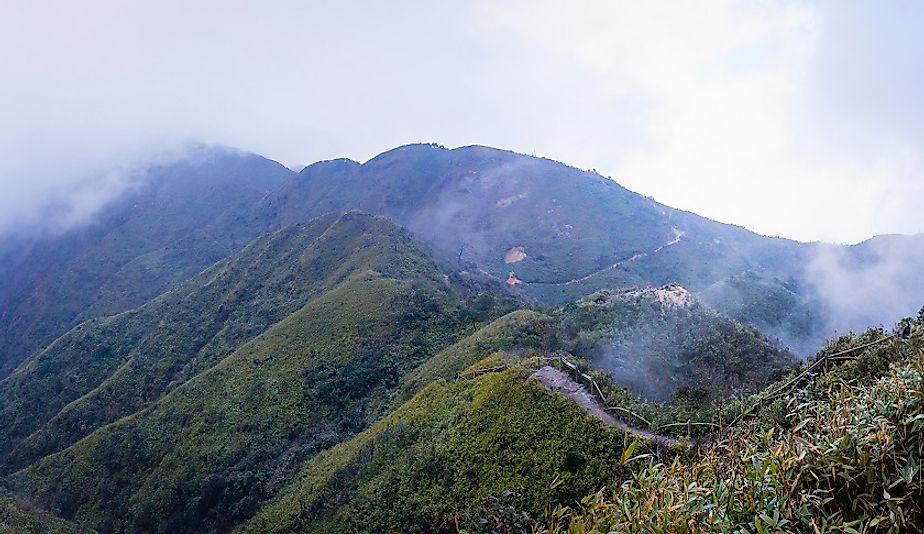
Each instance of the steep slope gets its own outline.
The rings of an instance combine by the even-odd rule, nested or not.
[[[90,533],[91,531],[58,519],[43,512],[30,510],[21,507],[14,498],[0,494],[0,534],[73,534]]]
[[[304,211],[326,211],[353,208],[386,215],[416,232],[450,255],[468,260],[503,278],[512,269],[534,294],[562,301],[587,292],[588,287],[612,285],[614,280],[629,281],[636,285],[674,281],[701,288],[694,278],[717,279],[716,257],[734,271],[756,259],[758,264],[778,258],[777,268],[800,250],[799,244],[789,241],[765,238],[736,227],[721,224],[672,209],[624,189],[614,181],[549,160],[478,146],[449,150],[429,145],[409,145],[381,154],[363,165],[343,159],[311,165],[263,201],[266,212],[285,220],[296,218]],[[667,262],[661,270],[674,276],[670,281],[644,264]],[[605,268],[639,254],[647,254],[617,270]],[[667,259],[642,261],[662,252]],[[570,282],[591,274],[586,284]],[[680,277],[682,268],[694,271]],[[697,258],[686,257],[695,251]]]
[[[808,377],[807,382],[781,395],[714,445],[677,462],[661,463],[654,459],[645,460],[603,490],[586,498],[581,508],[560,508],[538,524],[525,526],[548,532],[641,532],[662,531],[713,532],[747,531],[768,532],[918,532],[924,522],[924,482],[919,472],[924,456],[924,346],[922,342],[923,310],[912,326],[910,340],[868,345],[885,336],[878,328],[858,337],[846,336],[830,344],[823,352],[831,354],[854,350],[853,358]],[[782,384],[773,384],[756,399],[776,390]]]
[[[240,345],[350,276],[373,269],[413,276],[423,272],[435,277],[423,253],[413,245],[409,237],[389,222],[359,214],[326,216],[258,239],[239,253],[138,309],[78,326],[28,362],[15,373],[0,382],[0,450],[9,451],[3,459],[15,468],[68,445],[100,426],[137,411],[187,379],[221,360]]]
[[[271,226],[245,217],[250,207],[281,184],[292,172],[276,162],[226,149],[201,149],[176,163],[149,168],[133,189],[104,209],[92,223],[58,236],[21,240],[5,254],[0,266],[0,378],[10,373],[21,361],[78,323],[138,306],[220,259],[226,257]]]
[[[678,441],[634,428],[604,412],[594,397],[595,412],[590,413],[570,400],[570,391],[555,394],[533,378],[539,357],[559,353],[574,361],[600,361],[601,344],[611,347],[690,320],[696,322],[695,331],[675,331],[670,342],[682,344],[688,352],[644,353],[661,367],[655,383],[716,386],[708,398],[699,399],[699,409],[705,412],[707,401],[723,401],[727,392],[759,389],[769,382],[774,369],[781,372],[795,364],[790,355],[772,346],[757,333],[704,309],[678,288],[663,291],[601,292],[581,302],[542,314],[521,309],[505,315],[445,349],[405,376],[397,390],[400,406],[374,426],[306,463],[298,477],[241,529],[245,532],[420,532],[453,531],[487,516],[493,521],[506,510],[517,510],[509,518],[542,517],[550,504],[575,504],[583,494],[597,491],[606,478],[619,476],[637,446],[624,447],[636,439],[653,452]],[[660,423],[673,423],[681,416],[688,421],[687,399],[677,399],[677,406],[651,404],[604,379],[606,371],[581,370],[599,376],[609,402],[629,405]],[[669,357],[687,357],[686,366],[662,364]],[[709,368],[703,374],[688,374],[696,364]],[[696,358],[706,353],[716,360],[711,366]],[[614,382],[636,388],[617,373]],[[726,357],[735,367],[719,365]],[[727,344],[714,341],[732,335]],[[666,344],[648,349],[669,350]]]
[[[468,292],[456,279],[453,288],[411,236],[385,219],[350,212],[292,227],[259,239],[234,256],[141,308],[76,328],[2,382],[7,448],[19,444],[7,460],[12,469],[27,467],[12,477],[28,493],[68,517],[104,530],[168,528],[189,531],[223,529],[253,513],[261,500],[273,494],[293,464],[350,436],[370,423],[404,374],[493,312],[495,298]]]
[[[511,370],[445,384],[432,384],[390,416],[357,437],[315,458],[307,465],[297,481],[241,530],[245,532],[454,532],[458,512],[477,505],[482,497],[519,489],[518,506],[537,515],[548,502],[572,502],[611,478],[619,470],[624,444],[622,433],[588,416],[564,398],[547,391],[521,370]]]
[[[708,309],[683,287],[674,285],[658,288],[618,291],[602,290],[564,307],[561,312],[562,343],[574,353],[585,357],[595,366],[611,372],[616,382],[651,400],[664,401],[677,397],[704,404],[758,390],[794,365],[796,360],[789,352],[775,346],[755,330]]]
[[[411,145],[388,151],[363,164],[344,159],[320,162],[297,173],[257,156],[209,149],[190,159],[152,170],[142,185],[108,207],[92,224],[59,236],[14,245],[0,240],[0,378],[27,357],[81,321],[124,311],[142,303],[232,253],[259,234],[331,212],[355,209],[392,218],[432,246],[443,265],[486,272],[545,304],[559,305],[602,288],[680,283],[702,296],[706,303],[781,340],[802,354],[811,354],[832,332],[894,320],[915,310],[910,305],[924,298],[924,287],[903,283],[923,267],[924,236],[884,238],[854,247],[807,244],[762,236],[665,206],[623,188],[612,180],[549,160],[478,146],[447,149],[433,145]],[[855,291],[856,287],[883,286],[870,294]],[[904,291],[894,299],[888,289],[901,286]],[[858,309],[872,310],[860,318],[851,312]],[[902,247],[877,245],[903,241]]]
[[[738,316],[778,335],[794,346],[819,343],[820,332],[813,329],[808,307],[811,294],[803,270],[816,253],[816,246],[760,236],[738,227],[721,224],[659,204],[623,188],[610,179],[552,161],[479,146],[449,150],[431,145],[409,145],[382,154],[363,164],[345,160],[322,162],[309,166],[262,202],[261,214],[284,221],[297,219],[302,213],[351,208],[386,215],[414,231],[451,262],[472,263],[547,304],[560,304],[604,287],[632,287],[680,283],[698,292],[747,272],[771,291],[752,291],[741,285],[734,296],[726,292],[710,301],[724,311],[738,312],[738,297],[756,301],[758,313]],[[792,301],[776,302],[777,291],[795,287]]]

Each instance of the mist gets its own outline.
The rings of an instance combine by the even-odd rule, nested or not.
[[[912,68],[924,48],[917,28],[922,12],[915,6],[838,9],[818,2],[759,5],[731,2],[696,4],[589,2],[578,9],[550,2],[359,2],[319,3],[163,2],[135,6],[109,0],[74,3],[42,1],[7,4],[0,12],[0,231],[43,224],[56,229],[81,220],[126,187],[121,169],[160,151],[193,142],[232,146],[267,156],[292,168],[341,156],[363,162],[389,147],[420,141],[456,146],[479,144],[541,155],[614,177],[624,186],[670,205],[767,234],[812,241],[858,242],[877,234],[924,232],[914,200],[923,192],[919,95],[924,78]]]
[[[824,330],[832,337],[850,332],[861,332],[870,327],[879,326],[890,329],[902,318],[915,316],[924,305],[924,287],[921,270],[924,265],[924,234],[912,236],[881,236],[851,247],[820,246],[806,269],[806,278],[813,290],[815,299],[820,303],[820,315],[824,320]]]

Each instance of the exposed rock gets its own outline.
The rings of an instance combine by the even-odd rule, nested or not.
[[[510,249],[505,253],[504,258],[504,263],[509,264],[519,262],[525,259],[527,255],[523,246],[515,246]]]

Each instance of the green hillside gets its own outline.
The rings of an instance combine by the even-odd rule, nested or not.
[[[663,463],[651,458],[636,463],[628,476],[620,477],[604,489],[586,498],[580,506],[560,507],[530,527],[539,532],[814,532],[916,532],[924,523],[924,486],[920,468],[924,455],[924,353],[921,333],[923,309],[909,341],[887,343],[853,353],[856,359],[847,361],[767,405],[723,438],[682,461]],[[858,348],[883,337],[882,330],[872,330],[860,337],[845,336],[825,349],[828,354]],[[774,392],[780,384],[773,384],[767,391]]]
[[[531,513],[540,513],[549,502],[571,502],[603,485],[619,471],[625,441],[622,433],[590,417],[568,401],[544,389],[523,370],[512,370],[446,384],[433,383],[400,409],[354,439],[316,457],[283,496],[267,506],[240,530],[247,532],[413,532],[453,531],[458,513],[479,502],[481,497],[500,494],[506,489],[519,488],[522,493],[516,504]]]
[[[0,422],[0,450],[10,451],[5,460],[14,469],[75,442],[97,428],[151,404],[168,391],[228,356],[232,351],[324,292],[353,276],[418,277],[442,286],[441,275],[407,234],[386,221],[356,214],[324,217],[257,240],[234,257],[215,266],[141,308],[79,326],[58,340],[0,384]]]
[[[7,375],[22,361],[80,322],[121,312],[140,305],[237,250],[271,226],[245,218],[248,208],[279,186],[291,172],[277,162],[227,149],[200,148],[176,163],[150,167],[134,180],[139,182],[122,197],[109,204],[90,223],[65,233],[24,239],[0,261],[0,281],[0,378]]]
[[[641,438],[605,424],[529,378],[536,357],[562,351],[573,361],[596,361],[600,341],[636,336],[687,321],[696,325],[696,329],[674,332],[673,342],[688,347],[690,357],[708,353],[718,361],[702,373],[687,377],[688,368],[703,362],[688,362],[688,366],[662,366],[662,374],[651,379],[669,385],[684,379],[696,387],[724,384],[712,399],[699,399],[699,409],[707,418],[721,407],[706,405],[707,401],[726,400],[727,392],[742,386],[739,373],[744,369],[754,372],[746,386],[751,393],[767,385],[774,370],[778,376],[793,366],[792,357],[768,344],[759,334],[690,302],[690,307],[662,310],[653,291],[631,295],[603,292],[576,304],[542,314],[520,310],[506,315],[442,351],[408,375],[402,391],[413,391],[432,380],[423,390],[384,419],[355,438],[317,456],[303,468],[297,480],[241,529],[246,532],[416,532],[449,531],[477,520],[482,499],[508,495],[497,505],[535,519],[543,516],[551,505],[576,503],[622,473],[632,452],[623,455],[627,443]],[[619,374],[607,381],[605,371],[596,371],[609,397],[664,424],[689,417],[686,398],[669,405],[649,403],[619,387]],[[715,342],[729,326],[739,332],[726,346]],[[659,364],[676,353],[645,355]],[[652,443],[643,443],[634,454],[655,449]],[[499,369],[480,375],[478,369]],[[649,348],[667,350],[667,345]]]
[[[612,180],[550,160],[479,146],[448,149],[432,145],[407,145],[382,154],[361,165],[348,160],[336,160],[310,165],[261,202],[261,216],[294,221],[304,213],[354,208],[390,217],[415,232],[450,262],[472,263],[504,281],[512,270],[521,284],[516,287],[545,304],[560,305],[602,288],[679,283],[699,293],[745,272],[757,277],[761,287],[770,286],[772,293],[740,285],[709,302],[722,311],[738,313],[741,298],[757,303],[750,315],[740,314],[735,317],[764,328],[800,349],[820,347],[824,335],[808,315],[811,287],[801,287],[791,300],[778,301],[776,293],[803,279],[803,270],[814,254],[817,246],[760,236],[739,227],[722,224],[663,205],[625,189]]]
[[[468,369],[492,369],[506,361],[507,369],[434,382],[393,413],[353,439],[315,457],[281,493],[240,529],[244,532],[453,532],[460,528],[470,532],[739,532],[843,531],[847,532],[912,531],[924,521],[924,487],[920,480],[924,355],[918,321],[910,341],[878,342],[886,336],[880,329],[835,340],[821,354],[851,354],[851,359],[814,375],[723,432],[691,449],[659,450],[642,437],[607,426],[529,378],[529,353],[521,360],[515,349],[494,354]],[[809,366],[811,361],[730,409],[738,411],[779,390]],[[527,320],[501,343],[512,347],[529,338]],[[486,327],[493,339],[517,317]],[[461,354],[458,346],[443,352]]]
[[[790,362],[756,333],[698,305],[662,308],[653,291],[634,299],[606,291],[560,309],[513,311],[482,327],[477,326],[511,309],[512,301],[469,274],[443,273],[410,234],[384,219],[349,211],[294,225],[253,241],[239,252],[137,309],[77,326],[0,383],[6,472],[18,493],[29,496],[59,516],[104,531],[226,531],[260,511],[264,501],[308,498],[286,488],[314,469],[330,470],[330,459],[395,425],[416,427],[401,444],[425,449],[445,439],[441,455],[432,459],[470,486],[442,485],[420,514],[411,488],[384,523],[426,529],[512,483],[525,488],[522,498],[535,516],[548,502],[571,502],[611,478],[625,442],[621,431],[603,425],[527,378],[531,357],[566,351],[574,361],[599,364],[601,346],[688,321],[697,328],[678,332],[643,357],[665,362],[672,342],[684,346],[688,366],[664,367],[658,382],[714,389],[716,398],[700,399],[702,407],[730,391],[760,388],[774,368]],[[660,421],[674,421],[686,400],[668,408],[646,403],[624,387],[646,394],[639,384],[599,371],[608,392],[650,415],[664,412]],[[515,364],[510,372],[469,380],[456,379],[481,360]],[[407,473],[414,488],[419,464],[413,454],[373,478]],[[331,526],[353,512],[326,504],[322,516],[297,519]],[[372,492],[363,506],[378,510],[377,490],[360,479],[345,481],[344,491]],[[523,447],[488,462],[513,428]],[[715,361],[704,373],[685,376],[704,354]],[[754,371],[743,384],[722,362]],[[557,479],[574,480],[554,492],[546,486]],[[522,450],[544,442],[537,457]],[[357,459],[348,455],[342,460],[348,473]],[[468,441],[481,444],[459,459]],[[484,426],[505,413],[494,432]],[[484,464],[493,468],[471,473],[472,466]],[[738,335],[722,345],[727,329]],[[552,429],[567,429],[565,440]],[[350,440],[372,424],[374,430]]]
[[[39,510],[28,502],[17,498],[7,492],[7,490],[0,486],[0,534],[84,534],[92,531],[61,520]]]
[[[596,367],[609,371],[617,381],[650,400],[665,401],[680,396],[705,404],[758,390],[794,365],[795,359],[790,353],[775,346],[754,329],[740,324],[707,308],[681,286],[667,286],[662,288],[620,291],[602,290],[564,307],[561,313],[562,345],[587,359]]]
[[[324,161],[296,173],[256,156],[211,149],[158,169],[87,225],[60,235],[0,244],[0,483],[0,529],[120,532],[305,532],[729,531],[908,531],[921,524],[921,320],[906,321],[910,340],[877,329],[832,340],[815,359],[799,362],[783,344],[805,350],[827,335],[901,315],[919,298],[920,237],[887,235],[852,247],[774,240],[661,205],[600,176],[551,161],[483,147],[409,145],[364,162]]]
[[[223,527],[251,514],[257,505],[285,477],[287,467],[367,427],[404,374],[492,314],[503,302],[444,277],[408,234],[384,219],[350,213],[324,218],[259,239],[237,255],[137,310],[77,328],[2,382],[6,448],[8,469],[28,468],[12,477],[26,493],[36,496],[63,516],[108,530],[120,525],[143,530],[155,524],[191,530]],[[221,479],[218,501],[190,506],[202,483]]]
[[[407,228],[435,251],[445,269],[482,271],[503,282],[511,271],[522,282],[517,289],[547,305],[561,305],[598,289],[679,283],[704,296],[708,304],[779,338],[803,352],[818,347],[831,330],[849,324],[824,307],[806,270],[822,246],[762,236],[674,209],[622,188],[613,180],[545,159],[475,145],[451,150],[432,145],[411,145],[388,151],[363,164],[345,160],[319,162],[297,174],[265,158],[224,149],[202,148],[172,164],[153,167],[122,197],[106,206],[91,222],[61,234],[0,239],[0,377],[77,324],[137,307],[223,258],[231,256],[256,236],[329,213],[356,209],[390,218]],[[844,250],[850,267],[868,262],[870,247]],[[745,274],[754,281],[737,283]]]

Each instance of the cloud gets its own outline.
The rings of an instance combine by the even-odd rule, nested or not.
[[[923,108],[918,102],[922,76],[908,69],[924,51],[924,41],[913,27],[920,18],[896,8],[840,9],[840,4],[798,2],[768,3],[718,1],[701,3],[641,2],[584,2],[581,8],[549,2],[492,5],[492,19],[554,56],[584,67],[589,99],[604,93],[603,101],[622,103],[619,108],[598,107],[597,119],[588,119],[583,137],[567,129],[559,133],[556,147],[543,145],[543,150],[573,153],[577,164],[590,161],[631,189],[654,196],[662,202],[769,234],[808,240],[858,241],[878,233],[923,231],[924,221],[906,201],[920,189],[922,167],[916,140]],[[611,133],[629,127],[631,143]],[[869,138],[871,131],[882,134],[877,142]],[[586,152],[574,145],[587,143]]]
[[[452,146],[478,143],[543,155],[610,174],[626,186],[667,203],[767,233],[807,239],[859,240],[875,233],[924,231],[909,194],[920,192],[921,78],[914,68],[924,48],[915,23],[923,9],[914,5],[841,8],[840,4],[797,2],[767,3],[716,1],[702,3],[590,1],[575,5],[539,1],[485,2],[318,2],[166,1],[143,4],[96,0],[77,3],[40,1],[7,5],[0,20],[0,186],[0,231],[43,216],[42,206],[71,202],[71,190],[85,190],[79,211],[87,211],[119,189],[117,178],[99,178],[148,154],[195,141],[228,145],[260,153],[296,168],[314,161],[344,156],[361,161],[395,145],[429,140]],[[91,183],[105,184],[94,194]]]
[[[915,316],[924,301],[924,287],[920,282],[920,268],[924,263],[924,236],[884,236],[850,247],[841,248],[825,247],[820,249],[808,267],[806,274],[822,305],[826,324],[823,331],[832,336],[836,332],[843,334],[849,331],[861,331],[873,325],[880,325],[889,328],[902,317]]]

